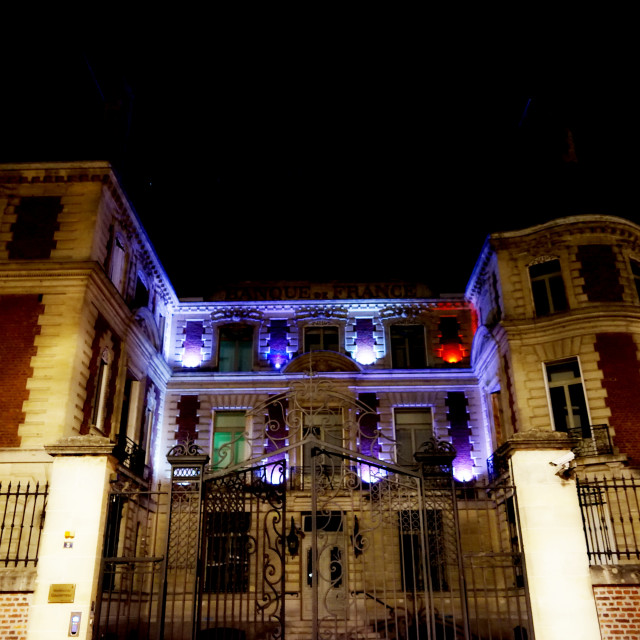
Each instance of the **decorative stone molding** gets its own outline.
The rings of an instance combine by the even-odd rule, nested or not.
[[[55,443],[44,447],[46,452],[51,456],[90,455],[110,455],[115,445],[109,438],[101,436],[87,434],[87,435],[72,436],[60,439]]]
[[[511,457],[515,452],[525,450],[551,450],[574,449],[576,441],[570,437],[566,432],[535,430],[528,430],[513,434],[502,446],[497,449],[494,455],[505,456]]]
[[[315,351],[310,353],[306,353],[292,360],[283,370],[284,373],[302,373],[311,371],[322,372],[329,372],[342,371],[359,373],[361,370],[358,364],[347,356],[330,351]]]
[[[347,319],[349,312],[348,307],[328,304],[314,304],[296,309],[296,321],[313,320],[320,320],[324,319],[329,320],[343,320]]]
[[[262,314],[258,309],[249,307],[237,306],[231,307],[221,307],[213,309],[211,313],[211,319],[212,323],[235,322],[258,322],[262,320]]]

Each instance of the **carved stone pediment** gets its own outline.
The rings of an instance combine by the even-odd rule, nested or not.
[[[331,351],[315,351],[303,354],[292,360],[283,371],[283,373],[302,373],[311,371],[322,372],[337,372],[341,371],[352,372],[360,372],[361,370],[357,363],[347,356]]]

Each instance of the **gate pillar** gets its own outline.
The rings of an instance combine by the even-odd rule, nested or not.
[[[209,456],[201,453],[201,449],[190,440],[175,446],[168,452],[167,459],[171,466],[170,503],[166,551],[166,562],[165,585],[163,599],[163,626],[160,630],[160,637],[167,640],[190,640],[195,639],[198,627],[197,612],[197,604],[199,588],[199,565],[202,519],[202,497],[204,469],[209,460]]]
[[[114,460],[110,455],[114,445],[105,437],[86,435],[66,438],[44,448],[53,458],[46,517],[42,535],[35,592],[30,610],[27,636],[30,640],[65,637],[69,634],[71,613],[80,613],[78,638],[85,640],[91,637],[93,606],[95,601],[106,514],[109,479],[114,470]]]
[[[533,624],[536,637],[551,640],[573,637],[583,640],[600,640],[601,636],[589,570],[588,558],[575,480],[566,474],[557,474],[563,468],[559,462],[571,452],[571,442],[566,433],[554,432],[527,431],[516,434],[495,453],[510,460],[511,475],[518,492],[517,507],[522,537],[522,544],[526,565]]]

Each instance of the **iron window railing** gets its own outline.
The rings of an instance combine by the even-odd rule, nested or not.
[[[613,452],[613,444],[610,433],[609,426],[605,424],[591,425],[585,429],[582,427],[573,428],[568,430],[569,436],[577,441],[577,445],[573,450],[577,457],[586,457],[590,456],[612,454]]]
[[[591,565],[606,565],[628,563],[638,563],[640,559],[640,479],[627,477],[582,480],[578,478],[576,482],[589,560]]]
[[[121,464],[125,468],[138,477],[144,479],[145,475],[145,460],[146,454],[145,449],[126,436],[119,438],[117,443],[113,450],[113,454]]]
[[[34,488],[29,482],[25,485],[19,482],[15,485],[9,482],[5,489],[0,482],[0,561],[4,562],[4,566],[36,566],[38,561],[38,555],[41,536],[44,524],[48,491],[48,484],[41,485],[37,482]]]

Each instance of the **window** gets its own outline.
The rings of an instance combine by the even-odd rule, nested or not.
[[[611,245],[583,245],[578,247],[577,258],[581,264],[580,275],[584,280],[583,291],[590,302],[620,302],[623,298],[623,289],[620,279],[620,272],[616,260],[614,249]]]
[[[335,446],[343,446],[343,418],[341,409],[334,410],[328,410],[304,415],[302,436],[304,438],[308,436],[312,436],[322,441]],[[303,446],[303,467],[308,470],[311,465],[311,449],[315,446],[309,443]]]
[[[205,569],[204,590],[208,592],[229,593],[247,593],[249,584],[249,565],[250,543],[249,532],[251,521],[251,513],[241,512],[220,512],[205,514],[205,534],[206,538],[205,555]]]
[[[119,235],[114,235],[109,264],[109,277],[119,292],[123,292],[124,279],[126,267],[126,251],[124,242]]]
[[[542,316],[566,310],[568,308],[559,260],[555,259],[529,266],[529,272],[530,278],[536,316]]]
[[[15,209],[16,221],[11,225],[12,239],[7,242],[8,255],[9,259],[17,259],[40,260],[50,258],[52,250],[56,248],[55,234],[59,229],[58,215],[62,210],[61,197],[45,196],[37,196],[33,197],[23,197]]]
[[[631,258],[630,262],[631,270],[638,298],[640,298],[640,262]]]
[[[111,355],[109,349],[104,348],[99,358],[95,389],[92,406],[91,419],[91,425],[100,430],[104,429],[105,410],[109,372],[109,366]]]
[[[119,462],[133,473],[141,478],[144,474],[146,459],[148,432],[146,422],[141,419],[143,397],[141,384],[135,377],[131,371],[127,371],[125,382],[118,435],[116,445],[113,452]]]
[[[426,348],[425,329],[423,325],[392,325],[390,331],[392,362],[392,367],[399,369],[417,369],[426,367]]]
[[[424,556],[423,537],[421,533],[420,512],[416,510],[403,510],[398,513],[399,520],[401,565],[403,590],[408,592],[425,591],[424,568]],[[423,524],[426,529],[428,544],[428,569],[431,586],[434,591],[445,591],[449,589],[446,577],[446,558],[444,540],[443,514],[441,510],[428,509],[423,512],[425,520]]]
[[[225,468],[236,464],[245,459],[245,440],[244,436],[246,419],[244,411],[216,411],[214,418],[214,426],[212,458],[212,467],[215,469]]]
[[[230,324],[219,327],[219,334],[218,371],[225,372],[249,371],[252,369],[253,357],[253,327],[247,325],[237,324]]]
[[[557,363],[547,364],[546,369],[548,387],[554,426],[556,431],[571,431],[576,435],[586,438],[591,437],[589,420],[586,401],[580,371],[579,362],[575,357]]]
[[[425,441],[429,440],[432,436],[432,421],[430,409],[411,409],[396,409],[394,413],[395,425],[396,451],[396,459],[399,464],[410,465],[415,463],[414,454]]]
[[[304,348],[305,352],[324,350],[339,352],[339,328],[336,326],[311,326],[304,329]]]
[[[146,307],[148,307],[149,301],[149,290],[140,273],[139,272],[136,281],[136,286],[134,298],[132,304],[133,308],[136,309]]]

